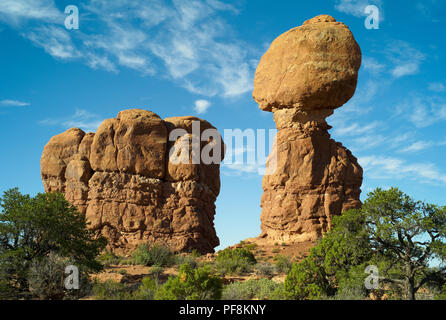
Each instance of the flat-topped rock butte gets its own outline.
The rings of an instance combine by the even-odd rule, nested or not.
[[[327,15],[321,15],[304,22],[302,26],[291,29],[275,39],[259,63],[255,76],[253,97],[262,110],[272,112],[278,131],[276,139],[276,148],[269,157],[267,166],[275,169],[272,174],[264,176],[262,186],[264,191],[261,199],[261,234],[257,240],[295,242],[315,241],[330,228],[332,217],[352,208],[361,207],[360,197],[363,172],[355,157],[340,143],[333,140],[328,132],[330,128],[325,119],[352,97],[356,88],[358,72],[361,62],[361,51],[348,27],[342,23]]]
[[[219,164],[204,164],[182,163],[176,164],[169,160],[169,150],[177,144],[192,143],[192,121],[200,121],[200,132],[214,127],[206,121],[195,117],[175,117],[162,120],[157,114],[145,110],[133,109],[121,111],[116,118],[106,120],[101,124],[96,133],[86,133],[79,129],[74,128],[53,137],[44,148],[41,160],[41,171],[45,192],[58,191],[64,193],[67,200],[84,213],[92,229],[109,240],[108,249],[118,253],[129,253],[143,242],[161,242],[176,251],[188,251],[195,249],[203,253],[213,252],[219,241],[214,228],[215,202],[220,190]],[[187,134],[174,141],[169,141],[169,135],[173,130],[180,128],[186,130]],[[200,150],[211,142],[205,141],[200,144]]]

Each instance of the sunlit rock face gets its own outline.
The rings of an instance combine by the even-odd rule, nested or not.
[[[305,21],[303,25],[290,30],[276,38],[261,60],[255,74],[253,97],[262,110],[273,112],[277,129],[276,146],[268,161],[269,174],[263,177],[263,195],[261,199],[261,237],[275,241],[314,241],[330,228],[333,215],[340,215],[343,211],[361,206],[360,197],[363,172],[356,159],[342,144],[331,139],[328,132],[330,128],[325,119],[350,99],[355,92],[359,68],[361,63],[361,51],[348,27],[327,14]]]
[[[44,149],[41,161],[41,173],[44,186],[46,192],[58,191],[64,193],[67,200],[85,214],[92,230],[108,239],[108,248],[114,252],[127,253],[136,248],[138,244],[149,241],[165,243],[174,251],[188,251],[195,249],[203,253],[212,252],[219,243],[214,226],[215,202],[220,190],[219,163],[206,164],[189,161],[171,163],[169,152],[173,149],[177,154],[191,146],[193,136],[192,127],[193,122],[199,123],[201,132],[209,128],[215,129],[209,122],[195,117],[176,117],[163,120],[156,114],[145,110],[133,109],[119,112],[117,118],[105,120],[95,133],[86,133],[79,129],[74,128],[51,138]],[[216,140],[200,141],[199,150],[216,144]],[[176,129],[181,129],[183,133],[171,141],[168,136]],[[223,157],[223,144],[220,136],[217,146],[221,146],[221,161]],[[191,161],[192,153],[186,159]]]

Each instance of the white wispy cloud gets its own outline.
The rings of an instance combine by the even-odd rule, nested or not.
[[[76,127],[74,128],[79,128],[87,132],[95,132],[99,126],[102,122],[101,117],[95,114],[82,109],[77,109],[74,114],[68,117],[55,119],[53,118],[47,118],[38,122],[42,125],[60,126],[66,129]]]
[[[415,142],[405,148],[401,149],[400,152],[407,153],[416,152],[424,150],[431,147],[433,144],[432,142],[426,141],[419,141]]]
[[[76,59],[95,69],[103,69],[113,72],[119,72],[122,67],[136,70],[143,75],[158,75],[168,78],[191,92],[210,97],[216,95],[227,97],[239,96],[252,90],[255,67],[250,61],[257,58],[258,53],[246,43],[238,39],[232,27],[217,13],[238,14],[238,10],[235,6],[216,0],[165,1],[161,0],[122,0],[118,1],[90,0],[80,6],[80,30],[67,31],[63,25],[65,15],[55,6],[54,1],[34,0],[3,0],[0,5],[0,20],[9,23],[25,37],[57,59]]]
[[[29,32],[24,33],[24,36],[30,40],[35,44],[43,48],[47,53],[56,58],[61,59],[70,59],[80,57],[81,53],[77,51],[72,41],[68,31],[62,28],[51,25],[49,26],[44,26],[36,28]]]
[[[376,75],[384,71],[385,67],[385,65],[384,64],[379,62],[376,58],[370,57],[364,57],[362,61],[362,65],[364,69],[365,70],[371,72],[371,73]]]
[[[369,5],[375,5],[380,8],[380,19],[382,22],[382,0],[337,0],[335,3],[335,9],[341,12],[352,15],[358,17],[362,17],[366,15],[365,8]]]
[[[365,125],[357,123],[352,123],[351,125],[345,126],[340,126],[335,128],[334,131],[337,136],[353,136],[367,134],[365,133],[376,131],[376,130],[381,124],[382,123],[378,121],[374,121],[370,123]]]
[[[433,163],[409,163],[406,161],[398,158],[378,156],[372,155],[373,156],[360,157],[358,160],[360,164],[364,169],[366,174],[371,178],[380,179],[384,178],[399,179],[408,179],[423,183],[446,184],[446,174],[439,171]]]
[[[407,42],[399,40],[396,40],[391,43],[386,50],[387,58],[393,65],[390,72],[395,78],[399,78],[404,76],[416,74],[419,72],[420,64],[425,60],[425,56],[422,52],[415,48]]]
[[[56,8],[54,0],[2,0],[0,3],[0,19],[16,25],[29,19],[40,20],[47,22],[60,23],[64,21],[64,15]]]
[[[0,100],[0,106],[11,107],[18,107],[29,106],[30,104],[30,103],[17,100],[11,100],[5,99],[7,100]]]
[[[443,83],[437,82],[433,82],[435,83],[429,83],[428,88],[428,90],[435,92],[444,92],[446,91],[446,87]]]
[[[418,128],[424,128],[432,125],[440,121],[446,120],[446,102],[442,98],[429,96],[421,96],[417,95],[412,97],[399,106],[398,107],[398,114],[406,115],[410,121]]]
[[[207,112],[207,111],[211,105],[211,104],[209,101],[201,99],[202,100],[196,100],[194,105],[194,109],[198,114],[202,114]]]

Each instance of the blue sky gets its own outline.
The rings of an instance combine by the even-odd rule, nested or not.
[[[0,158],[0,192],[17,185],[22,192],[33,194],[43,191],[40,175],[40,157],[44,146],[52,136],[73,127],[94,131],[103,119],[115,117],[120,110],[128,108],[147,108],[163,117],[193,115],[204,118],[220,129],[275,129],[271,113],[260,111],[251,96],[255,69],[260,58],[274,38],[318,14],[329,14],[348,25],[362,49],[363,59],[355,96],[328,119],[333,137],[351,150],[364,168],[363,196],[376,187],[397,186],[415,198],[446,206],[445,192],[446,188],[446,108],[445,43],[446,3],[440,0],[398,1],[383,0],[281,1],[244,0],[236,1],[195,1],[89,0],[83,1],[1,0],[0,5],[0,144],[2,151]],[[255,166],[224,165],[221,170],[222,189],[217,201],[216,228],[223,247],[260,233],[260,215],[261,179]],[[365,29],[363,8],[374,3],[380,10],[379,29]],[[77,5],[80,15],[80,30],[67,30],[64,26],[66,5]]]

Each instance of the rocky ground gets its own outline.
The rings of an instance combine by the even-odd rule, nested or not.
[[[245,248],[250,250],[254,255],[258,264],[266,264],[274,266],[277,256],[287,257],[289,262],[298,262],[308,255],[311,248],[314,244],[313,242],[293,243],[289,244],[268,241],[260,238],[249,238],[235,245],[228,247],[232,249],[239,248]],[[92,276],[93,281],[103,282],[110,281],[124,284],[130,288],[137,288],[140,284],[143,278],[153,275],[153,267],[140,265],[134,265],[130,263],[130,255],[127,257],[121,257],[120,263],[107,265],[102,272]],[[286,272],[275,271],[269,275],[259,274],[259,271],[255,266],[251,271],[241,274],[234,275],[228,274],[221,275],[225,285],[237,282],[244,282],[251,279],[258,279],[267,278],[278,283],[283,283],[286,277]],[[167,281],[168,277],[178,275],[179,264],[160,269],[158,278],[161,283]],[[214,264],[218,253],[203,255],[196,258],[197,263],[201,263]],[[83,299],[96,299],[94,294]],[[186,254],[181,254],[186,257]]]

